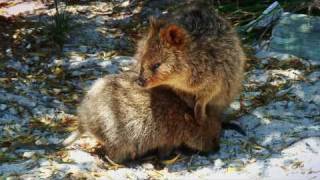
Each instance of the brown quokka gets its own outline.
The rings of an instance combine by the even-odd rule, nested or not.
[[[108,75],[96,81],[84,98],[78,109],[78,117],[79,123],[78,130],[65,140],[64,144],[67,145],[74,141],[84,132],[89,132],[99,140],[105,147],[108,157],[116,162],[120,162],[138,157],[151,150],[158,150],[162,153],[168,152],[172,149],[181,145],[185,145],[190,148],[201,151],[208,151],[216,149],[219,145],[221,125],[219,121],[208,121],[200,127],[193,118],[193,110],[173,92],[164,88],[155,88],[150,91],[144,90],[136,84],[136,80],[139,74],[131,72],[127,72],[119,75]]]
[[[198,5],[190,8],[179,8],[185,10],[178,12],[170,13],[164,17],[156,19],[151,16],[149,29],[145,37],[138,42],[138,47],[135,57],[138,61],[140,72],[139,84],[148,89],[163,85],[169,86],[194,109],[194,114],[197,120],[201,123],[206,117],[206,107],[215,110],[218,116],[229,105],[240,92],[244,71],[245,56],[238,37],[235,31],[229,23],[215,12],[215,10],[208,7]]]

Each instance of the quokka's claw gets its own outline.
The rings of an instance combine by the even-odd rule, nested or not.
[[[119,164],[116,163],[107,156],[105,156],[105,157],[110,165],[108,168],[113,169],[123,168],[126,166]]]
[[[177,162],[178,158],[179,160],[180,154],[179,154],[172,159],[162,161],[162,163],[166,165],[170,165],[176,162]]]

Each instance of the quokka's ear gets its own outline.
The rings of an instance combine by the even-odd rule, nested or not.
[[[182,28],[174,24],[172,24],[160,30],[160,34],[161,40],[168,43],[173,46],[177,47],[181,47],[186,44],[187,38],[187,32]]]

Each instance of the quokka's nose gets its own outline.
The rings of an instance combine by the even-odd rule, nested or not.
[[[146,79],[140,76],[137,80],[138,85],[144,87],[146,83]]]

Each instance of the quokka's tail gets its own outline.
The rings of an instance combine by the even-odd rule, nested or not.
[[[68,146],[72,144],[72,143],[80,138],[82,134],[79,130],[77,130],[73,132],[72,131],[71,135],[68,136],[62,143],[63,146]]]

